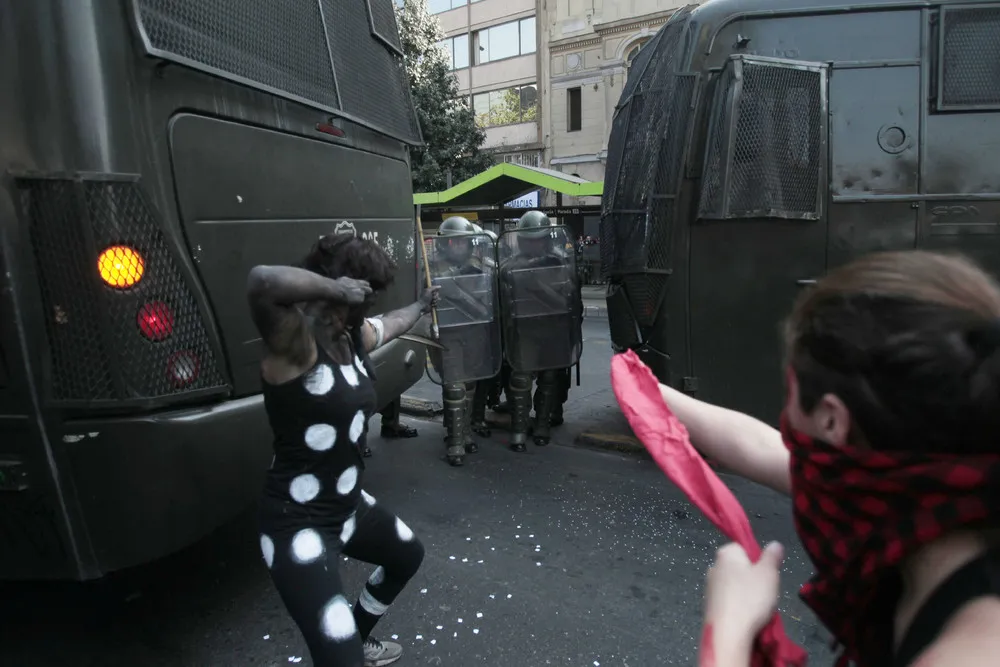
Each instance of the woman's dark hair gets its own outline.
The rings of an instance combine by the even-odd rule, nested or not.
[[[786,358],[798,381],[801,407],[809,414],[825,393],[837,395],[851,412],[853,428],[852,438],[875,449],[945,453],[976,453],[1000,451],[1000,288],[990,276],[966,258],[922,251],[875,253],[832,271],[811,290],[801,295],[785,325]]]
[[[300,267],[332,279],[344,277],[368,281],[374,293],[384,290],[392,284],[397,266],[388,254],[374,242],[351,234],[342,233],[325,235],[318,240],[301,263]]]

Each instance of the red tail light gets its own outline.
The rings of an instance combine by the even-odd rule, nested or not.
[[[167,339],[173,332],[174,316],[171,310],[165,303],[157,301],[144,304],[140,309],[137,318],[137,323],[141,332],[147,339],[158,342]]]
[[[187,350],[182,350],[173,354],[168,361],[167,368],[167,373],[170,380],[175,387],[180,388],[193,384],[198,378],[200,367],[200,360],[194,352]]]

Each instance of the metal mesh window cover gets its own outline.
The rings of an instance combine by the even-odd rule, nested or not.
[[[731,58],[716,89],[703,173],[699,217],[710,219],[748,218],[819,219],[822,214],[822,182],[826,157],[827,105],[826,89],[827,65],[738,55]]]
[[[938,110],[983,110],[1000,108],[1000,6],[968,6],[941,8],[941,21],[938,75]]]
[[[147,54],[171,61],[342,116],[408,143],[420,143],[420,135],[410,97],[409,83],[399,55],[400,41],[390,0],[355,0],[351,2],[328,0],[211,0],[132,0],[140,35]],[[357,91],[362,83],[371,88],[367,96]]]
[[[330,43],[343,109],[347,114],[368,120],[374,127],[406,141],[419,142],[420,134],[414,109],[411,101],[409,80],[402,60],[381,42],[371,37],[367,11],[359,4],[360,0],[349,2],[342,0],[320,0]]]
[[[387,47],[399,56],[403,56],[403,51],[393,6],[393,0],[366,0],[367,7],[372,35],[381,41]]]
[[[211,0],[134,0],[147,51],[152,55],[184,64],[328,109],[338,109],[337,88],[318,0]]]
[[[146,404],[152,400],[203,393],[225,393],[229,389],[193,293],[183,277],[154,211],[134,178],[108,180],[102,175],[98,181],[80,178],[18,178],[20,199],[35,257],[49,348],[47,387],[49,399],[57,404],[86,406]],[[102,273],[118,286],[112,287],[102,279]],[[103,255],[110,247],[119,249]]]

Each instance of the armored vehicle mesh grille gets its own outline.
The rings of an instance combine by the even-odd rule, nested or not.
[[[344,111],[360,118],[369,120],[374,127],[383,128],[400,138],[419,138],[416,117],[413,111],[408,80],[402,59],[371,35],[371,28],[366,12],[356,10],[361,5],[340,0],[321,0],[332,51]],[[391,0],[371,0],[377,2],[391,3]]]
[[[939,75],[941,79],[939,106],[944,109],[993,108],[1000,107],[1000,8],[995,7],[943,9],[942,34]]]
[[[669,271],[672,228],[672,200],[661,200],[656,198],[676,195],[679,188],[695,76],[677,72],[684,50],[685,29],[691,8],[678,11],[653,39],[643,47],[633,64],[613,123],[609,143],[601,226],[601,249],[602,271],[605,277],[656,270]],[[629,292],[629,300],[642,311],[651,311],[665,282],[644,280],[642,289],[634,282]]]
[[[821,71],[773,63],[761,63],[738,58],[727,66],[736,70],[733,75],[721,81],[716,93],[717,110],[709,138],[699,215],[706,218],[770,217],[798,219],[815,219],[820,213],[819,184],[822,166],[823,122],[824,106],[822,93],[823,75]]]
[[[402,56],[402,47],[393,7],[393,0],[366,0],[371,24],[372,34],[381,40],[397,54]]]
[[[361,123],[409,142],[419,142],[419,132],[411,101],[408,80],[400,57],[401,45],[391,0],[360,0],[356,2],[339,2],[332,0],[212,0],[133,0],[147,50],[151,55],[176,62],[329,111],[341,111]]]
[[[46,388],[52,401],[62,403],[88,403],[142,401],[191,393],[200,390],[224,390],[228,387],[193,292],[182,275],[172,249],[160,227],[156,213],[137,182],[126,180],[76,180],[57,178],[21,178],[17,182],[34,254],[49,348]],[[119,276],[114,287],[101,279],[102,259],[106,274]],[[108,265],[117,262],[120,271],[107,274]],[[153,337],[142,335],[143,321]],[[109,247],[119,249],[102,255]],[[139,258],[125,249],[137,251]]]

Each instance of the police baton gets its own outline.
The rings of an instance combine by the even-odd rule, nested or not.
[[[419,204],[416,205],[416,222],[417,230],[420,241],[421,252],[422,256],[426,283],[426,287],[430,289],[433,287],[427,255],[426,245],[422,227],[421,214],[420,212],[421,208]],[[439,331],[436,307],[432,306],[431,310],[432,318],[432,337],[435,341],[439,339]]]

